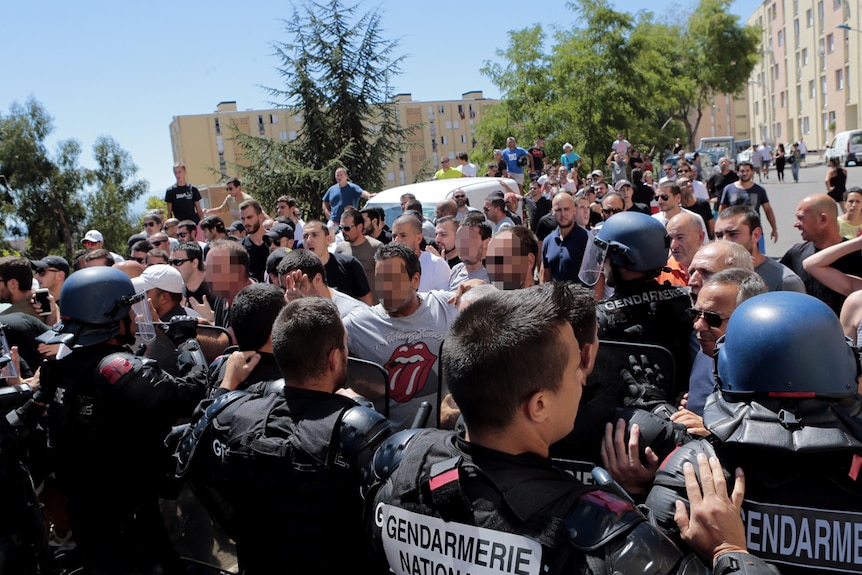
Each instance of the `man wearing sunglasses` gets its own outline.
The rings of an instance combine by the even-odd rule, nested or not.
[[[716,273],[707,280],[701,288],[695,304],[689,311],[700,349],[694,361],[689,382],[688,400],[685,409],[701,417],[707,396],[714,390],[715,382],[713,370],[715,346],[717,340],[725,334],[729,317],[740,303],[758,294],[767,292],[768,288],[759,275],[752,271],[739,268],[729,268]],[[678,414],[677,419],[684,416]]]
[[[39,284],[40,288],[49,290],[55,301],[59,306],[60,294],[61,290],[66,279],[70,273],[70,267],[67,261],[63,257],[57,256],[48,256],[40,260],[31,262],[32,266],[35,270],[36,278]]]
[[[91,252],[95,250],[104,248],[104,239],[102,233],[97,230],[88,230],[83,239],[82,238],[82,243],[87,251]],[[114,263],[119,263],[125,260],[121,255],[111,252],[110,253],[114,260]]]

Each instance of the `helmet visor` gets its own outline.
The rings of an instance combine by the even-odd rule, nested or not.
[[[592,229],[590,234],[584,254],[578,276],[583,283],[588,286],[594,286],[598,281],[604,267],[604,263],[607,255],[609,244],[598,237],[599,229]]]
[[[153,341],[156,335],[150,310],[151,306],[145,292],[141,292],[132,297],[130,302],[132,305],[132,312],[134,317],[136,329],[136,333],[143,341],[148,343]]]

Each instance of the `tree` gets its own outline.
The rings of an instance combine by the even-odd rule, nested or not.
[[[92,151],[98,168],[86,172],[87,182],[96,188],[85,198],[88,211],[86,229],[98,229],[103,235],[105,244],[109,249],[124,251],[128,238],[139,230],[139,218],[128,211],[128,206],[147,193],[149,186],[146,181],[135,179],[138,169],[128,152],[121,148],[115,140],[108,136],[100,136],[95,143]]]
[[[699,4],[688,20],[673,61],[682,67],[686,84],[678,86],[676,107],[671,111],[674,117],[685,125],[689,148],[694,149],[694,136],[702,119],[704,109],[710,106],[716,94],[736,94],[745,88],[749,77],[759,59],[760,34],[757,27],[740,25],[738,16],[728,13],[732,0],[700,0]]]
[[[53,120],[39,102],[32,98],[23,105],[12,103],[8,117],[0,117],[0,167],[15,201],[14,213],[21,225],[15,223],[10,231],[29,235],[31,257],[41,257],[50,253],[62,253],[71,258],[74,249],[73,240],[84,218],[84,208],[78,194],[84,183],[84,171],[77,165],[81,150],[79,143],[73,139],[58,143],[56,159],[52,161],[44,141],[53,130]],[[5,213],[13,211],[11,205]]]
[[[383,165],[404,150],[404,142],[410,132],[401,126],[396,116],[391,85],[392,78],[399,73],[399,65],[403,57],[394,55],[399,43],[384,38],[381,15],[376,9],[358,16],[358,5],[346,6],[339,0],[332,0],[324,4],[306,0],[294,7],[292,17],[284,22],[286,34],[291,40],[274,43],[276,56],[280,59],[279,72],[284,82],[284,88],[267,88],[269,94],[280,101],[273,104],[289,108],[303,118],[303,124],[294,142],[278,142],[246,134],[234,127],[233,136],[242,151],[242,157],[236,169],[262,203],[272,205],[280,194],[289,193],[319,214],[323,192],[332,184],[335,167],[346,167],[352,180],[364,189],[377,190],[384,185]]]

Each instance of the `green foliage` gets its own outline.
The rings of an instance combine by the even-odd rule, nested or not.
[[[236,168],[243,182],[265,206],[273,206],[277,197],[284,194],[295,196],[307,213],[320,214],[322,195],[334,181],[334,169],[343,166],[348,170],[351,180],[364,189],[374,191],[384,186],[384,163],[403,151],[409,130],[400,127],[392,100],[391,80],[398,72],[402,56],[394,56],[398,43],[384,38],[381,14],[375,10],[358,15],[358,5],[346,6],[339,0],[331,0],[324,4],[306,0],[294,6],[292,17],[284,22],[286,36],[291,40],[274,44],[275,54],[280,60],[279,71],[284,81],[283,88],[266,88],[280,105],[303,117],[303,124],[294,142],[283,142],[250,136],[233,127],[231,136],[243,152]]]
[[[0,234],[28,235],[28,256],[35,259],[50,254],[61,254],[71,260],[85,227],[100,229],[107,238],[125,229],[120,222],[128,218],[128,205],[146,190],[146,182],[127,182],[137,170],[128,154],[109,138],[100,138],[94,147],[94,155],[98,166],[97,170],[86,170],[79,165],[82,145],[74,139],[61,141],[53,155],[47,151],[46,140],[53,130],[53,120],[39,102],[32,98],[23,105],[12,103],[8,116],[0,116],[0,169],[5,179],[5,187],[9,197],[0,196]],[[84,195],[87,185],[95,188],[90,195]],[[7,246],[3,239],[0,250]],[[120,245],[126,245],[124,236]]]
[[[140,230],[139,217],[122,208],[133,203],[148,191],[148,182],[134,179],[138,169],[128,152],[122,149],[116,141],[109,137],[103,136],[98,138],[94,146],[94,157],[98,167],[94,170],[87,170],[87,182],[96,188],[86,197],[87,212],[86,229],[97,229],[103,234],[106,248],[123,253],[129,237]]]
[[[565,141],[571,142],[587,165],[603,165],[617,132],[622,131],[630,142],[647,152],[655,143],[657,151],[677,137],[684,137],[691,146],[704,110],[718,93],[736,93],[743,89],[758,58],[758,30],[741,25],[738,18],[728,12],[731,0],[701,0],[691,15],[678,17],[679,24],[657,22],[649,11],[632,15],[614,10],[606,0],[578,0],[567,5],[578,17],[575,27],[557,30],[551,43],[538,25],[510,32],[508,48],[497,52],[500,62],[486,62],[481,71],[500,89],[502,104],[483,117],[476,130],[481,149],[474,155],[481,158],[493,148],[503,147],[506,137],[513,134],[521,145],[530,145],[536,136],[545,135],[547,154],[557,158]]]

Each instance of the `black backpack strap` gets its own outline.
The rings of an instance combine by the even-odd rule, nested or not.
[[[177,465],[175,474],[177,478],[183,478],[187,472],[196,452],[201,436],[215,418],[226,408],[240,398],[250,395],[242,390],[234,390],[219,396],[203,411],[198,419],[189,424],[179,444],[177,451]]]

